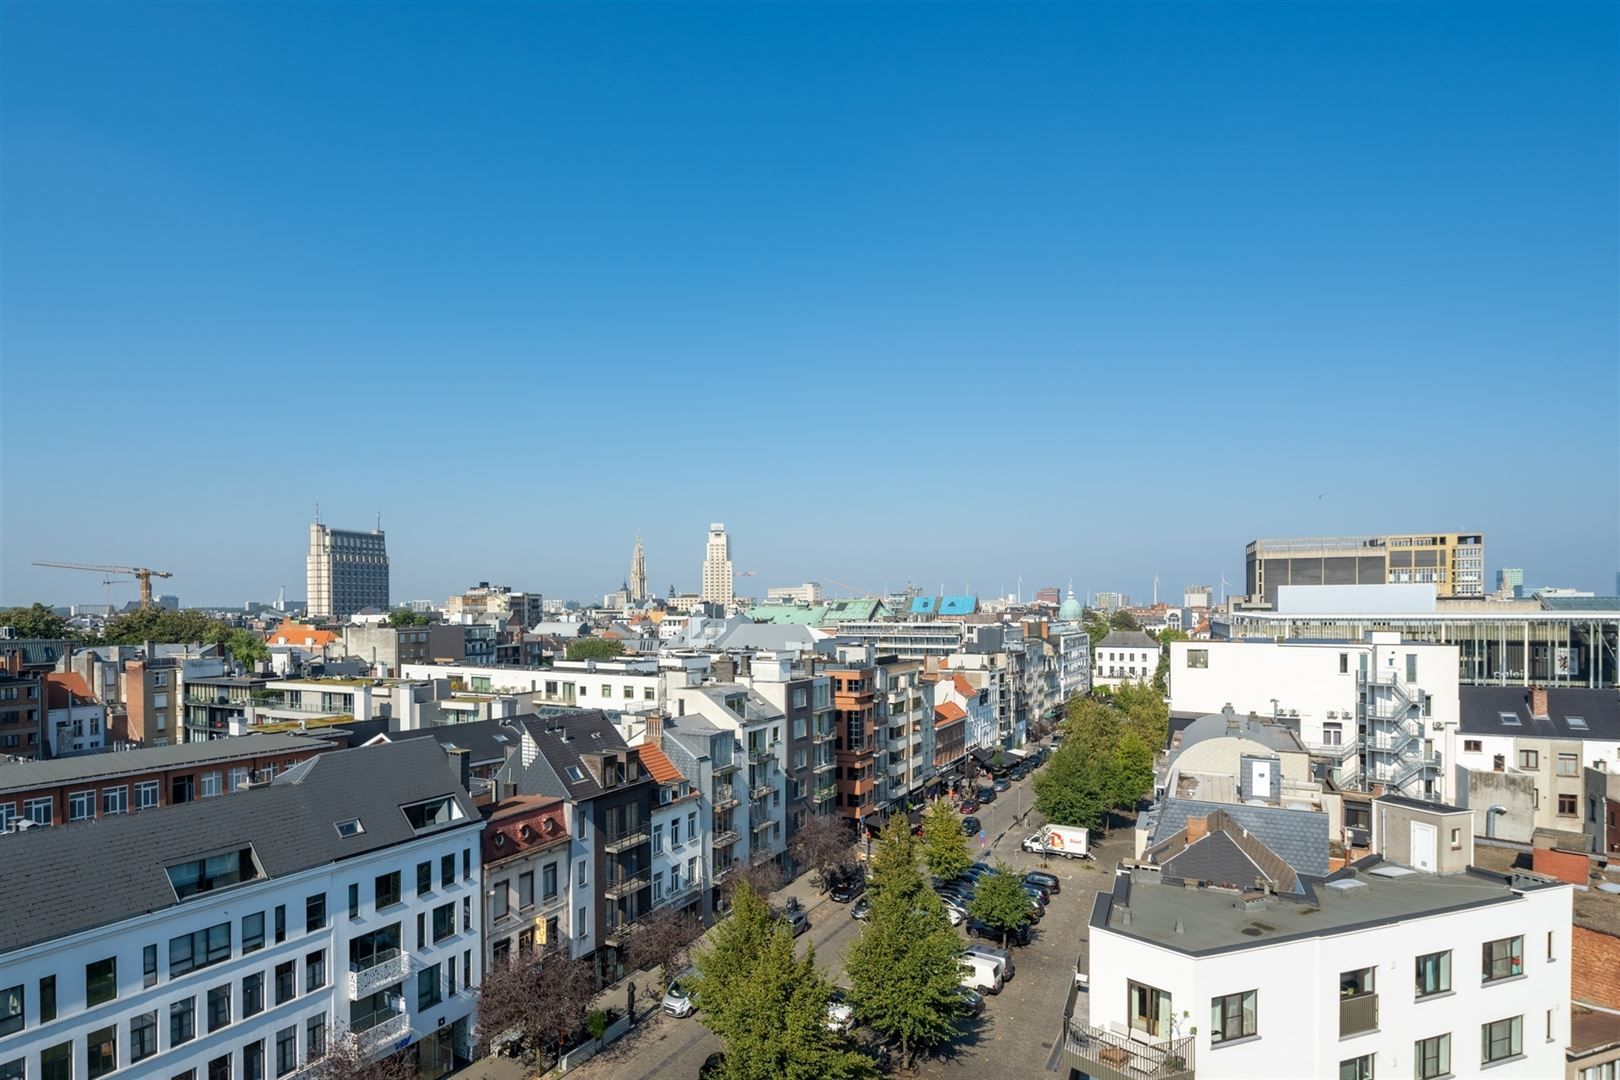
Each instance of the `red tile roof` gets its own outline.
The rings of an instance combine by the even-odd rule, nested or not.
[[[682,781],[684,777],[663,752],[656,746],[644,745],[639,748],[641,761],[654,780],[661,785]]]
[[[336,644],[338,636],[335,632],[304,625],[289,621],[285,621],[270,631],[266,637],[267,643],[273,645],[286,645],[319,648]]]
[[[947,702],[935,707],[936,725],[944,725],[964,719],[967,715],[966,711],[960,706],[952,702]]]
[[[52,672],[46,675],[47,687],[48,708],[55,709],[67,708],[71,705],[85,705],[96,704],[97,700],[81,675],[73,672],[63,673]]]
[[[955,675],[953,682],[956,692],[965,697],[975,697],[979,691],[961,675]]]

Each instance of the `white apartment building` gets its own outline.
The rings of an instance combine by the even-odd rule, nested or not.
[[[876,720],[877,740],[886,753],[880,760],[879,772],[887,777],[887,785],[880,784],[880,797],[891,801],[922,793],[935,777],[935,714],[934,683],[923,678],[924,665],[920,660],[876,664],[873,669],[877,708]]]
[[[1092,912],[1088,957],[1089,989],[1065,1031],[1064,1054],[1072,1070],[1108,1080],[1147,1075],[1180,1080],[1340,1077],[1349,1080],[1411,1076],[1423,1080],[1454,1076],[1561,1077],[1570,1028],[1572,901],[1568,885],[1477,870],[1435,875],[1374,858],[1307,885],[1296,898],[1161,878],[1154,869],[1123,870]]]
[[[483,878],[486,887],[482,914],[486,963],[503,963],[515,952],[520,956],[548,948],[570,945],[569,915],[577,905],[571,856],[572,842],[564,800],[543,796],[517,796],[500,802],[490,813],[482,834]]]
[[[806,582],[796,586],[768,587],[766,594],[766,602],[780,604],[818,604],[824,601],[825,595],[822,585],[817,582]]]
[[[695,714],[716,727],[734,731],[738,748],[733,761],[738,769],[724,781],[731,786],[731,797],[747,803],[746,830],[736,829],[743,836],[732,850],[734,858],[753,866],[785,854],[787,837],[786,750],[786,722],[783,713],[752,688],[736,683],[708,683],[696,686],[670,686],[670,710],[678,724],[682,717]],[[743,815],[737,814],[737,824],[742,824]]]
[[[136,815],[0,837],[0,860],[32,871],[0,875],[0,895],[9,914],[0,930],[0,1076],[67,1080],[105,1075],[250,1078],[287,1075],[348,1033],[373,1055],[410,1049],[427,1077],[441,1076],[468,1059],[475,987],[481,978],[480,924],[473,911],[480,895],[479,819],[440,747],[429,739],[320,755],[230,800],[202,800]]]
[[[727,605],[732,604],[734,592],[734,577],[728,537],[723,523],[712,523],[709,528],[702,570],[701,601]]]
[[[947,703],[955,704],[967,713],[964,752],[982,748],[994,748],[997,744],[997,725],[994,692],[988,685],[985,672],[970,673],[949,669],[939,672],[939,681],[935,684],[934,699],[936,708]],[[972,675],[977,675],[985,685],[975,685]]]
[[[1092,684],[1097,685],[1117,686],[1125,682],[1151,681],[1156,671],[1161,651],[1159,643],[1141,631],[1124,631],[1114,630],[1093,647]]]
[[[1460,797],[1440,758],[1449,732],[1455,732],[1459,718],[1458,659],[1456,646],[1404,641],[1394,632],[1371,632],[1359,641],[1258,640],[1171,642],[1168,680],[1172,715],[1199,715],[1218,712],[1229,704],[1237,714],[1277,720],[1295,730],[1312,755],[1331,763],[1334,781],[1343,789],[1365,789],[1378,785],[1412,795],[1448,799]]]
[[[657,785],[651,808],[651,875],[653,907],[696,908],[700,912],[704,894],[710,882],[708,842],[712,816],[703,804],[699,787],[684,776],[659,747],[649,744],[639,746],[642,763]]]

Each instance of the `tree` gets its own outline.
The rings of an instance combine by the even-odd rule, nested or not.
[[[876,903],[876,898],[886,892],[892,892],[904,897],[913,897],[926,887],[917,871],[918,846],[905,815],[897,814],[889,818],[874,849],[870,862],[868,890]]]
[[[1088,607],[1083,614],[1083,623],[1088,635],[1091,648],[1097,647],[1108,634],[1110,630],[1108,619],[1104,614]]]
[[[764,862],[757,865],[741,866],[722,884],[722,894],[729,902],[733,900],[739,887],[746,883],[756,896],[767,897],[782,887],[781,870],[772,862]]]
[[[702,921],[688,911],[681,911],[663,906],[647,916],[628,943],[628,960],[633,967],[645,970],[659,969],[663,991],[667,992],[675,976],[685,965],[691,949],[704,930]]]
[[[821,1076],[839,1080],[865,1080],[874,1074],[869,1060],[847,1048],[842,1034],[829,1028],[826,1015],[833,988],[815,964],[813,945],[802,960],[796,958],[792,930],[769,909],[744,878],[736,888],[731,916],[719,923],[695,958],[698,975],[691,988],[701,1022],[719,1036],[726,1050],[723,1076],[728,1080],[815,1080]]]
[[[1161,645],[1161,653],[1153,680],[1153,687],[1161,695],[1168,694],[1168,676],[1170,651],[1168,647],[1171,642],[1188,640],[1188,635],[1179,629],[1168,627],[1154,635]]]
[[[1001,932],[1004,946],[1007,934],[1027,923],[1030,913],[1030,897],[1011,867],[1004,862],[998,862],[993,872],[979,879],[974,897],[969,906],[970,916]]]
[[[615,658],[623,654],[624,644],[619,640],[590,637],[575,638],[567,643],[565,655],[567,660],[605,660]]]
[[[1109,775],[1112,790],[1110,801],[1114,807],[1133,809],[1137,802],[1152,791],[1154,782],[1153,751],[1134,729],[1127,728],[1121,735],[1110,762]]]
[[[812,870],[820,881],[823,890],[830,887],[832,873],[850,862],[854,836],[848,819],[834,813],[809,815],[789,843],[789,851],[794,862]]]
[[[224,640],[224,646],[236,663],[249,672],[256,670],[258,664],[269,659],[269,649],[264,640],[256,634],[241,628],[232,628]]]
[[[0,626],[10,627],[19,639],[64,639],[74,636],[66,619],[42,603],[35,602],[26,607],[14,607],[0,610]]]
[[[935,876],[948,881],[956,878],[971,865],[972,859],[959,818],[946,799],[938,799],[930,807],[923,821],[923,857],[930,872]]]
[[[1108,703],[1097,699],[1074,696],[1067,703],[1064,725],[1066,743],[1077,745],[1092,754],[1106,756],[1117,742],[1122,724],[1122,715]]]
[[[1161,694],[1145,683],[1127,682],[1117,687],[1112,697],[1112,704],[1122,714],[1125,724],[1137,733],[1148,746],[1157,750],[1167,746],[1169,730],[1168,706]]]
[[[478,1057],[487,1054],[493,1041],[515,1033],[526,1045],[561,1052],[578,1033],[594,1000],[596,989],[590,960],[570,958],[566,946],[553,946],[509,959],[506,963],[488,967],[478,991]]]
[[[224,622],[211,618],[200,612],[154,607],[127,612],[109,619],[103,629],[102,638],[106,644],[139,645],[149,641],[159,643],[198,643],[223,645],[232,628]]]
[[[1109,626],[1113,629],[1129,631],[1140,629],[1140,624],[1136,617],[1129,611],[1122,608],[1112,612],[1109,618]]]
[[[406,1052],[396,1053],[373,1061],[356,1034],[346,1033],[330,1044],[322,1057],[310,1062],[305,1071],[299,1072],[300,1080],[306,1077],[310,1080],[417,1080],[420,1074]]]
[[[962,942],[950,925],[940,898],[927,887],[915,861],[915,846],[908,831],[895,826],[896,817],[884,833],[881,866],[882,887],[873,887],[870,914],[858,940],[849,947],[844,965],[851,982],[851,998],[857,1016],[878,1034],[899,1041],[902,1060],[909,1065],[917,1048],[950,1040],[956,1033],[954,1023],[964,1009],[960,993]],[[925,841],[937,820],[948,820],[958,842],[965,840],[949,804],[939,800],[925,819]],[[967,860],[965,843],[961,843],[964,868]]]
[[[1066,741],[1052,756],[1046,767],[1037,773],[1034,781],[1035,808],[1049,823],[1095,830],[1101,828],[1117,787],[1111,782],[1105,761],[1092,754],[1077,742]]]
[[[432,621],[428,614],[415,612],[407,608],[402,607],[392,610],[388,615],[386,621],[387,625],[392,628],[404,628],[427,625]]]

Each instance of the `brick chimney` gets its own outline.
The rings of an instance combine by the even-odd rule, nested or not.
[[[644,744],[661,750],[663,722],[663,714],[655,713],[646,715],[646,732]]]
[[[1186,826],[1187,844],[1190,845],[1206,836],[1208,832],[1208,820],[1207,816],[1188,817]]]
[[[1530,692],[1530,712],[1533,717],[1544,717],[1549,716],[1547,692],[1546,688],[1533,688]]]

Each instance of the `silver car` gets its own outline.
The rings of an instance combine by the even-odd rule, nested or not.
[[[676,1017],[685,1017],[691,1015],[695,1007],[687,987],[697,974],[694,968],[687,967],[672,980],[669,988],[662,1000],[662,1010]]]

